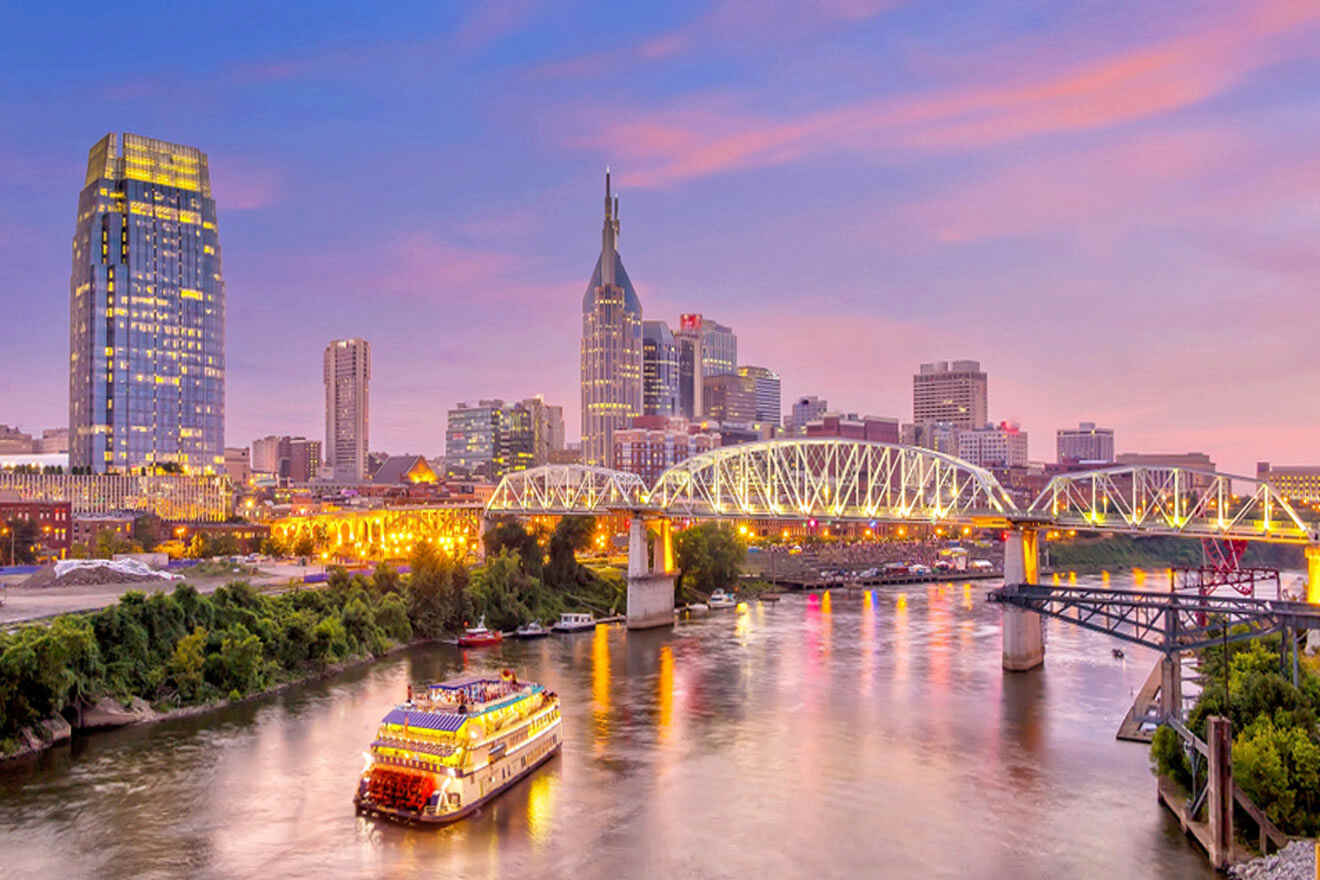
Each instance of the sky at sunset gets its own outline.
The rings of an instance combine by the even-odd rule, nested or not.
[[[209,153],[227,289],[227,446],[272,433],[324,435],[321,350],[332,337],[365,336],[374,346],[370,448],[442,454],[446,409],[462,398],[544,396],[565,406],[569,437],[577,437],[580,301],[599,248],[604,167],[610,164],[621,200],[621,252],[649,320],[699,311],[736,329],[742,361],[779,370],[786,398],[817,393],[836,409],[911,419],[911,375],[922,360],[977,358],[989,373],[991,418],[1018,421],[1030,433],[1032,459],[1054,460],[1054,430],[1086,419],[1116,428],[1118,451],[1207,451],[1226,472],[1253,473],[1255,460],[1320,465],[1320,3],[926,2],[729,0],[713,3],[349,3],[225,3],[1,4],[8,37],[0,65],[0,421],[34,431],[67,423],[68,287],[74,212],[90,145],[111,130],[193,144]]]

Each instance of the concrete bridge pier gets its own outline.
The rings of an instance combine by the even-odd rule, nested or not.
[[[658,534],[655,544],[653,561],[649,558],[647,543],[647,524],[640,513],[634,513],[630,525],[627,607],[626,620],[628,629],[642,629],[674,625],[674,584],[675,576],[671,524],[667,518],[658,518],[652,521],[657,528]]]
[[[1038,613],[1007,606],[1003,610],[1002,664],[1005,671],[1027,671],[1043,664],[1044,652],[1043,621]],[[1004,584],[1035,584],[1039,583],[1038,533],[1035,526],[1017,525],[1009,532],[1004,551]]]

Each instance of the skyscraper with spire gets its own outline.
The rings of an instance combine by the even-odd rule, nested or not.
[[[606,467],[613,467],[613,432],[626,427],[631,418],[642,414],[642,311],[640,301],[627,274],[617,248],[620,229],[618,198],[611,194],[610,172],[607,168],[605,179],[605,211],[600,254],[582,301],[581,382],[582,455],[584,464]]]

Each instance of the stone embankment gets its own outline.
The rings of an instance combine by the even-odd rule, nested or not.
[[[1275,854],[1259,858],[1231,867],[1228,872],[1229,876],[1241,880],[1312,880],[1316,877],[1315,864],[1315,842],[1310,840],[1299,840],[1291,843]]]

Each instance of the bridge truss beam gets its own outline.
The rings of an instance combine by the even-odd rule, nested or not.
[[[839,438],[807,438],[743,444],[709,451],[683,461],[662,474],[648,496],[649,503],[671,515],[689,517],[729,517],[770,519],[817,517],[838,521],[919,522],[969,522],[988,519],[1005,522],[1018,509],[990,472],[954,457],[923,448]]]
[[[1039,516],[1062,528],[1224,539],[1251,539],[1290,543],[1315,543],[1320,536],[1303,522],[1284,497],[1266,481],[1208,471],[1170,467],[1122,466],[1090,471],[1061,474],[1054,477],[1028,508],[1028,514]],[[1234,485],[1249,487],[1248,494],[1234,494]]]
[[[486,513],[550,515],[593,514],[625,509],[638,509],[644,506],[646,486],[640,477],[631,473],[581,465],[546,465],[511,473],[502,478],[486,507]]]
[[[1308,603],[1249,598],[1235,595],[1195,595],[1081,587],[1063,587],[1023,584],[1005,586],[987,594],[990,601],[1041,614],[1168,654],[1196,650],[1214,645],[1246,640],[1278,632],[1320,628],[1320,610]],[[1231,628],[1226,638],[1223,633],[1225,623]]]

